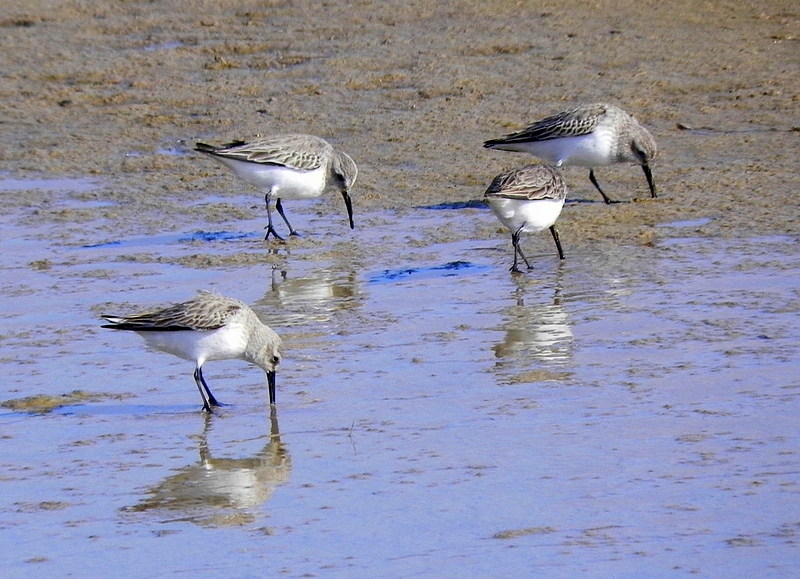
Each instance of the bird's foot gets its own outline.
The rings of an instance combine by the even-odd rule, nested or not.
[[[280,241],[285,241],[283,237],[279,235],[275,229],[271,226],[270,227],[269,225],[264,228],[267,230],[264,240],[265,239],[266,242],[269,238],[270,234],[276,239]]]

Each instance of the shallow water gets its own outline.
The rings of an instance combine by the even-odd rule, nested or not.
[[[609,1],[285,2],[61,2],[29,0],[0,4],[0,126],[0,317],[0,445],[0,567],[8,577],[74,576],[367,577],[796,577],[797,573],[798,500],[798,240],[800,232],[796,6],[786,1],[726,3]],[[612,199],[640,201],[604,206],[582,167],[563,170],[571,192],[558,224],[567,260],[560,263],[547,233],[523,240],[535,270],[512,277],[510,238],[479,199],[494,175],[531,161],[527,156],[486,150],[480,144],[559,110],[589,102],[615,102],[636,116],[653,134],[660,150],[652,169],[660,197],[650,201],[644,176],[635,165],[598,168],[597,177]],[[139,336],[100,329],[100,315],[186,299],[197,289],[213,289],[246,301],[283,336],[287,351],[278,375],[277,412],[271,417],[263,373],[240,362],[208,363],[204,373],[225,408],[204,417],[189,362],[146,350]],[[341,197],[285,204],[303,238],[264,244],[264,197],[191,149],[197,140],[216,143],[287,131],[318,134],[350,154],[360,167],[352,195],[357,229],[349,231]]]
[[[343,219],[316,217],[297,203],[293,215],[306,237],[266,247],[260,237],[263,218],[220,224],[219,230],[112,239],[103,231],[77,234],[72,243],[52,242],[53,232],[19,228],[20,215],[6,215],[0,249],[3,278],[3,400],[87,392],[48,412],[2,409],[3,462],[0,553],[9,576],[100,576],[122,567],[139,577],[199,572],[238,577],[262,575],[449,576],[571,576],[601,572],[605,576],[789,576],[795,566],[800,517],[797,506],[798,432],[800,262],[794,237],[779,236],[737,240],[673,238],[647,246],[564,247],[568,258],[560,263],[546,235],[525,239],[535,271],[513,277],[508,236],[422,243],[446,228],[465,230],[495,218],[476,206],[360,214],[362,227],[351,233]],[[216,416],[203,416],[188,362],[146,351],[137,335],[100,330],[98,315],[187,298],[192,288],[214,288],[247,301],[285,339],[286,355],[278,376],[277,412],[271,420],[262,372],[239,362],[209,363],[205,376],[225,406]],[[262,261],[241,263],[244,254]]]

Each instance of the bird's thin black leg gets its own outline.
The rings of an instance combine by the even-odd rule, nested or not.
[[[517,251],[522,258],[526,265],[529,270],[533,269],[528,260],[523,252],[523,251],[518,239],[517,244]]]
[[[276,239],[283,241],[283,237],[280,236],[274,228],[271,213],[270,202],[271,196],[270,192],[265,195],[265,201],[268,214],[268,226],[266,227],[267,231],[265,238],[267,241],[271,233]]]
[[[210,413],[212,412],[211,406],[209,404],[206,393],[204,390],[204,381],[201,373],[199,368],[196,368],[194,374],[194,378],[202,399],[203,401],[203,411]]]
[[[604,193],[595,177],[593,169],[590,169],[589,178],[592,183],[600,193],[603,198],[605,203],[608,204],[615,203]]]
[[[512,233],[512,242],[514,257],[513,263],[510,269],[511,273],[520,273],[518,266],[517,238],[516,233]]]
[[[201,368],[199,368],[198,371],[201,382],[203,386],[208,397],[209,403],[213,406],[219,407],[224,405],[218,401],[214,396],[211,391],[204,379]]]
[[[562,261],[564,259],[564,255],[560,241],[558,233],[554,225],[549,228],[556,245],[558,251],[559,257]]]
[[[290,231],[290,235],[299,235],[296,230],[292,227],[287,218],[284,212],[280,198],[277,198],[276,203],[276,208],[278,212],[288,227]]]
[[[521,247],[519,243],[519,238],[522,230],[521,226],[516,232],[512,233],[512,243],[514,250],[514,261],[510,271],[516,273],[520,273],[518,266],[518,255],[522,258],[526,265],[528,269],[533,269],[523,252]]]
[[[203,395],[204,401],[207,400],[210,405],[219,407],[224,405],[215,398],[207,384],[204,379],[202,374],[202,370],[199,366],[198,368],[196,368],[194,376],[197,384],[198,384],[198,388],[202,388],[205,392],[205,394],[201,389],[201,395]]]

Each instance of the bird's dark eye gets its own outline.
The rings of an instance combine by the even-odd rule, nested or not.
[[[277,356],[273,356],[272,361],[272,362],[274,365],[278,365],[280,361],[280,358]]]

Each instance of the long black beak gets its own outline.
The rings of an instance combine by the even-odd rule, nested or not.
[[[643,164],[642,168],[645,174],[650,190],[652,199],[657,197],[656,190],[653,180],[652,174],[650,168],[648,164]]]
[[[351,200],[347,190],[342,190],[342,195],[344,199],[346,206],[348,214],[350,227],[354,229],[353,213]]]
[[[269,395],[270,405],[275,405],[275,401],[276,395],[275,391],[276,385],[276,374],[273,370],[272,372],[267,372],[267,376]]]

